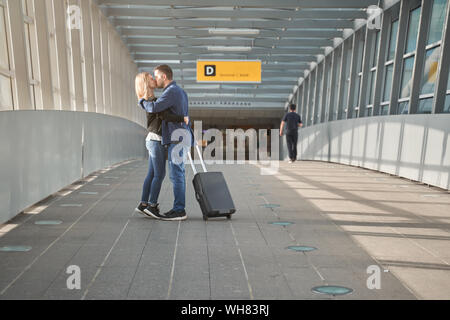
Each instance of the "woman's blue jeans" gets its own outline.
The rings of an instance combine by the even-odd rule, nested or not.
[[[148,172],[144,182],[142,194],[141,202],[146,203],[153,204],[157,204],[157,202],[161,188],[162,183],[165,176],[165,147],[161,143],[161,141],[150,140],[146,142],[146,146],[149,152],[149,161]]]

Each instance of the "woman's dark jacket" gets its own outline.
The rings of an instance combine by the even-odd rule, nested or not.
[[[152,132],[161,136],[162,134],[162,120],[164,120],[168,122],[184,122],[184,116],[181,116],[174,114],[168,110],[167,110],[157,113],[148,113],[147,111],[147,127],[149,132]],[[153,101],[157,100],[155,98]]]

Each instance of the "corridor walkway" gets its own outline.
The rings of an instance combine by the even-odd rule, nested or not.
[[[231,220],[215,219],[204,221],[193,193],[191,168],[187,165],[187,206],[188,220],[181,222],[160,221],[142,216],[134,211],[140,197],[141,187],[147,167],[146,161],[130,161],[96,173],[38,204],[0,228],[0,299],[274,299],[450,299],[450,196],[448,192],[385,174],[348,166],[317,162],[280,163],[279,174],[271,176],[261,175],[257,165],[221,165],[209,166],[210,171],[220,170],[224,172],[237,209]],[[169,210],[173,199],[170,181],[167,175],[161,192],[160,203],[162,212]],[[313,288],[325,285],[343,286],[353,291],[345,295],[331,295],[316,293]],[[69,265],[80,267],[81,287],[69,290],[72,272],[67,273]],[[301,252],[291,250],[290,246],[308,246],[313,251]],[[20,252],[13,252],[11,246],[22,246]]]

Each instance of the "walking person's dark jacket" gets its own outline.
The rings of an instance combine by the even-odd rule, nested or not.
[[[297,134],[298,130],[298,126],[301,122],[302,124],[301,117],[295,112],[289,112],[285,114],[282,120],[282,121],[286,122],[286,134],[290,135],[295,134]]]

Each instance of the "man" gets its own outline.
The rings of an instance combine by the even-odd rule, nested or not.
[[[283,129],[286,125],[286,140],[288,149],[289,157],[290,158],[289,163],[294,162],[297,158],[297,150],[298,132],[298,128],[303,126],[302,125],[301,117],[295,112],[296,108],[296,104],[290,104],[289,108],[290,112],[286,113],[283,118],[281,123],[280,130],[280,137],[283,133]]]
[[[189,130],[185,123],[179,123],[162,121],[162,145],[168,145],[168,157],[170,177],[173,185],[174,201],[173,208],[160,217],[164,220],[185,220],[187,217],[185,210],[185,174],[184,161],[175,161],[178,155],[172,154],[173,148],[181,141],[172,141],[171,138],[173,132],[178,129],[183,128]],[[173,79],[173,73],[171,69],[168,65],[160,65],[154,69],[154,74],[156,82],[156,87],[163,89],[163,94],[156,101],[152,101],[152,97],[148,100],[140,98],[140,105],[148,112],[160,112],[169,109],[175,114],[186,117],[188,116],[188,99],[187,95],[183,89],[179,87]],[[184,150],[181,149],[179,156],[184,160]]]

